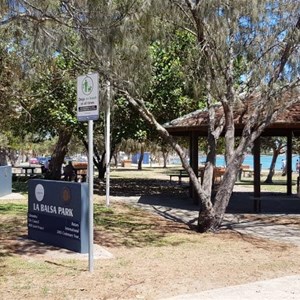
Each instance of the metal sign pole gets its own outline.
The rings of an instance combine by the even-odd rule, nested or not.
[[[99,116],[99,77],[98,73],[91,73],[77,77],[77,117],[78,121],[88,121],[88,181],[89,199],[88,220],[89,232],[88,236],[89,262],[89,271],[92,272],[94,268],[93,255],[93,243],[94,239],[93,230],[93,213],[93,189],[94,185],[93,162],[93,155],[94,157],[93,148],[93,120],[98,120]]]
[[[110,157],[110,96],[111,98],[110,91],[110,82],[108,79],[107,84],[107,94],[106,113],[106,132],[105,136],[106,144],[106,205],[109,206],[110,204]]]
[[[89,119],[88,124],[88,156],[89,154],[88,161],[88,174],[89,196],[89,272],[93,272],[94,268],[93,255],[93,239],[94,241],[93,232],[93,188],[94,184],[93,167],[93,121]]]

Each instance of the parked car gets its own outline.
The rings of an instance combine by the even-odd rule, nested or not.
[[[68,164],[69,161],[73,161],[72,162],[77,160],[73,157],[67,156],[65,156],[64,161],[65,164]]]
[[[88,160],[87,156],[79,156],[81,157],[77,157],[76,161],[81,162],[88,162]]]
[[[50,159],[51,161],[51,157],[38,157],[38,163],[42,165],[45,165]]]
[[[39,164],[39,162],[38,158],[34,157],[29,159],[29,164]]]

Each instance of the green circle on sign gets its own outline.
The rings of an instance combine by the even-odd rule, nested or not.
[[[88,76],[86,76],[83,80],[81,85],[82,91],[83,94],[86,95],[90,95],[92,93],[94,85],[93,82],[92,78]]]

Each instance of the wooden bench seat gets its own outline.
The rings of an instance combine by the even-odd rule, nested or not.
[[[182,178],[188,178],[189,176],[185,170],[179,170],[177,173],[169,174],[170,180],[171,183],[173,177],[178,177],[178,183],[181,184],[182,182]]]
[[[221,181],[226,170],[224,167],[215,167],[214,169],[213,178],[214,176],[213,182],[216,183]],[[170,179],[170,183],[172,181],[173,177],[177,177],[178,179],[178,183],[181,184],[182,182],[182,178],[187,178],[189,177],[188,173],[184,170],[180,170],[176,173],[169,174]],[[205,167],[200,167],[198,172],[198,176],[201,180],[201,184],[203,182],[204,168]]]
[[[214,182],[220,182],[222,180],[223,176],[225,173],[226,169],[223,167],[216,167],[215,169],[214,167],[214,172],[213,174],[214,178]]]
[[[238,180],[241,181],[242,177],[243,174],[243,177],[252,177],[254,173],[254,170],[250,169],[250,166],[248,165],[242,165],[239,171],[238,176]]]

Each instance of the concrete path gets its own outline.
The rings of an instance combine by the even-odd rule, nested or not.
[[[261,217],[267,216],[299,219],[298,224],[293,224],[279,225],[273,222],[263,222],[259,220],[251,221],[238,218],[242,214],[246,214],[253,213],[253,198],[246,193],[240,191],[233,196],[235,197],[229,209],[230,213],[226,213],[223,227],[238,231],[242,234],[248,234],[281,242],[294,244],[300,247],[300,232],[299,228],[300,222],[300,199],[295,197],[291,199],[286,197],[281,197],[277,198],[273,195],[267,196],[262,199],[262,207],[264,214],[257,214]],[[163,300],[190,300],[194,299],[207,300],[296,300],[300,299],[300,270],[298,275],[285,277],[262,281],[259,281],[246,284],[205,291],[201,293],[180,295]],[[129,201],[138,206],[156,213],[166,218],[171,220],[188,224],[196,224],[198,215],[198,207],[190,203],[189,199],[182,199],[174,197],[170,198],[158,198],[154,196],[146,197],[132,197]]]
[[[223,228],[229,228],[244,234],[249,234],[264,238],[287,243],[291,243],[300,246],[300,199],[297,197],[288,197],[284,195],[280,196],[271,194],[261,198],[262,204],[262,212],[258,214],[253,212],[253,198],[252,193],[243,193],[239,191],[234,193],[223,223]],[[155,195],[151,196],[131,197],[114,197],[114,201],[125,201],[137,206],[155,213],[167,219],[174,221],[191,225],[196,225],[198,216],[199,208],[192,203],[191,199],[187,197],[165,196],[160,196]],[[280,225],[275,222],[268,222],[259,220],[255,220],[256,216],[267,219],[268,216],[278,218],[282,217],[285,219],[291,218],[294,220],[298,218],[299,222],[291,222],[291,224]],[[246,214],[253,215],[253,221],[244,219],[241,216]]]
[[[26,197],[19,193],[11,193],[7,195],[5,195],[0,197],[0,200],[21,200],[26,199]]]
[[[288,224],[282,225],[270,222],[270,223],[263,222],[259,221],[238,221],[230,223],[230,221],[224,223],[225,229],[229,223],[230,228],[234,230],[243,234],[247,234],[268,239],[275,241],[289,243],[300,246],[300,215],[290,215],[288,216],[283,214],[281,215],[274,215],[279,218],[282,217],[286,219],[290,217],[291,218],[295,218],[299,219],[298,224]],[[231,220],[230,215],[226,215],[227,220]],[[259,216],[267,217],[269,216],[260,214]]]
[[[296,275],[294,276],[289,276],[270,280],[260,281],[255,282],[242,285],[232,286],[218,289],[210,290],[194,294],[190,294],[180,295],[173,297],[165,299],[163,300],[193,300],[197,299],[204,300],[296,300],[300,299],[300,275]]]

